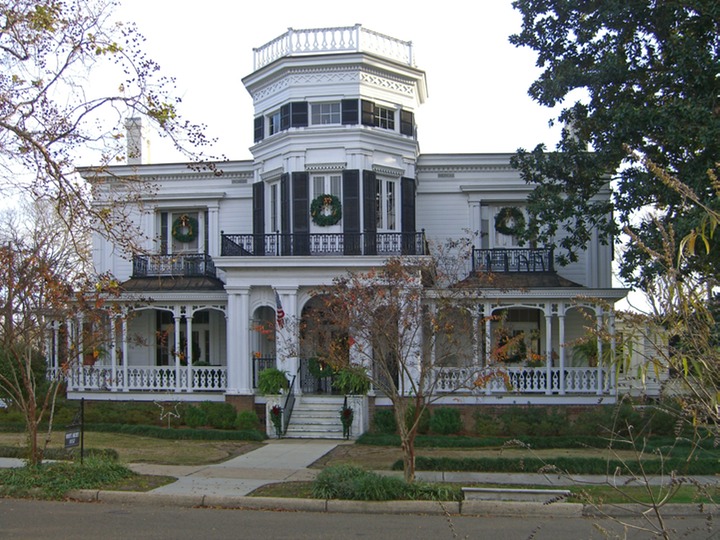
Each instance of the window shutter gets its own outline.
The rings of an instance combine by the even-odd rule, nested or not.
[[[375,106],[374,102],[369,101],[365,100],[361,100],[361,110],[362,108],[361,122],[363,125],[374,126],[375,124]]]
[[[264,120],[265,120],[263,116],[259,116],[254,118],[254,142],[256,143],[264,139]]]
[[[403,177],[401,180],[401,211],[402,253],[412,255],[416,254],[415,236],[416,236],[415,203],[415,179]]]
[[[253,254],[260,256],[265,254],[265,245],[264,238],[265,234],[264,203],[264,181],[253,183]]]
[[[291,111],[290,104],[286,104],[280,107],[280,130],[283,131],[289,129],[290,125],[291,115]]]
[[[400,112],[400,132],[401,134],[413,137],[414,135],[414,113],[410,111],[402,110]]]
[[[363,173],[363,203],[364,255],[374,255],[378,252],[376,246],[377,240],[376,236],[377,230],[377,210],[376,206],[377,186],[377,178],[375,172],[365,170]]]
[[[292,174],[293,218],[293,255],[309,255],[309,176],[307,172],[294,172]]]
[[[343,125],[355,125],[359,123],[358,117],[359,111],[358,105],[359,103],[358,99],[350,99],[346,100],[342,100],[341,105],[341,121]]]
[[[291,233],[290,208],[290,178],[288,173],[283,173],[280,178],[280,217],[281,243],[280,250],[283,255],[288,255],[291,253],[290,246]]]
[[[349,255],[358,255],[361,253],[360,234],[360,176],[358,170],[345,170],[343,173],[343,196],[342,213],[344,240],[344,254]]]
[[[291,127],[308,127],[308,106],[307,102],[294,102],[290,104],[291,106]]]

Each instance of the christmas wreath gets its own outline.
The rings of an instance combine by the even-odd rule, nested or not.
[[[518,207],[503,207],[498,213],[495,218],[495,228],[496,232],[506,235],[513,236],[518,236],[524,231],[526,223],[523,212]]]
[[[193,241],[197,238],[198,230],[198,221],[194,218],[186,214],[183,214],[174,220],[172,227],[172,237],[179,242],[184,243],[189,243]]]
[[[310,211],[313,222],[322,227],[335,225],[339,222],[342,216],[342,209],[340,199],[334,195],[328,194],[321,194],[313,200],[310,207]]]

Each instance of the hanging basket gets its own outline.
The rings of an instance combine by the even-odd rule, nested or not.
[[[342,206],[339,198],[334,195],[328,194],[322,194],[315,198],[311,203],[310,209],[311,217],[314,223],[322,227],[336,225],[342,217]]]

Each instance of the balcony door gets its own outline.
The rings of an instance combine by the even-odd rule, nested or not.
[[[207,218],[207,213],[200,210],[172,210],[158,213],[160,237],[160,251],[162,255],[181,254],[190,254],[205,253],[207,244],[207,233],[208,229]]]

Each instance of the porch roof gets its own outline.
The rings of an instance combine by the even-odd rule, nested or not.
[[[122,283],[121,286],[123,292],[140,292],[163,291],[207,291],[224,290],[224,285],[219,279],[207,276],[195,276],[191,277],[179,276],[158,276],[156,277],[132,278]]]
[[[554,272],[508,272],[490,273],[477,271],[472,273],[466,278],[458,283],[456,287],[471,288],[482,288],[505,289],[505,290],[516,289],[559,288],[567,288],[584,289],[585,287],[561,276]]]

